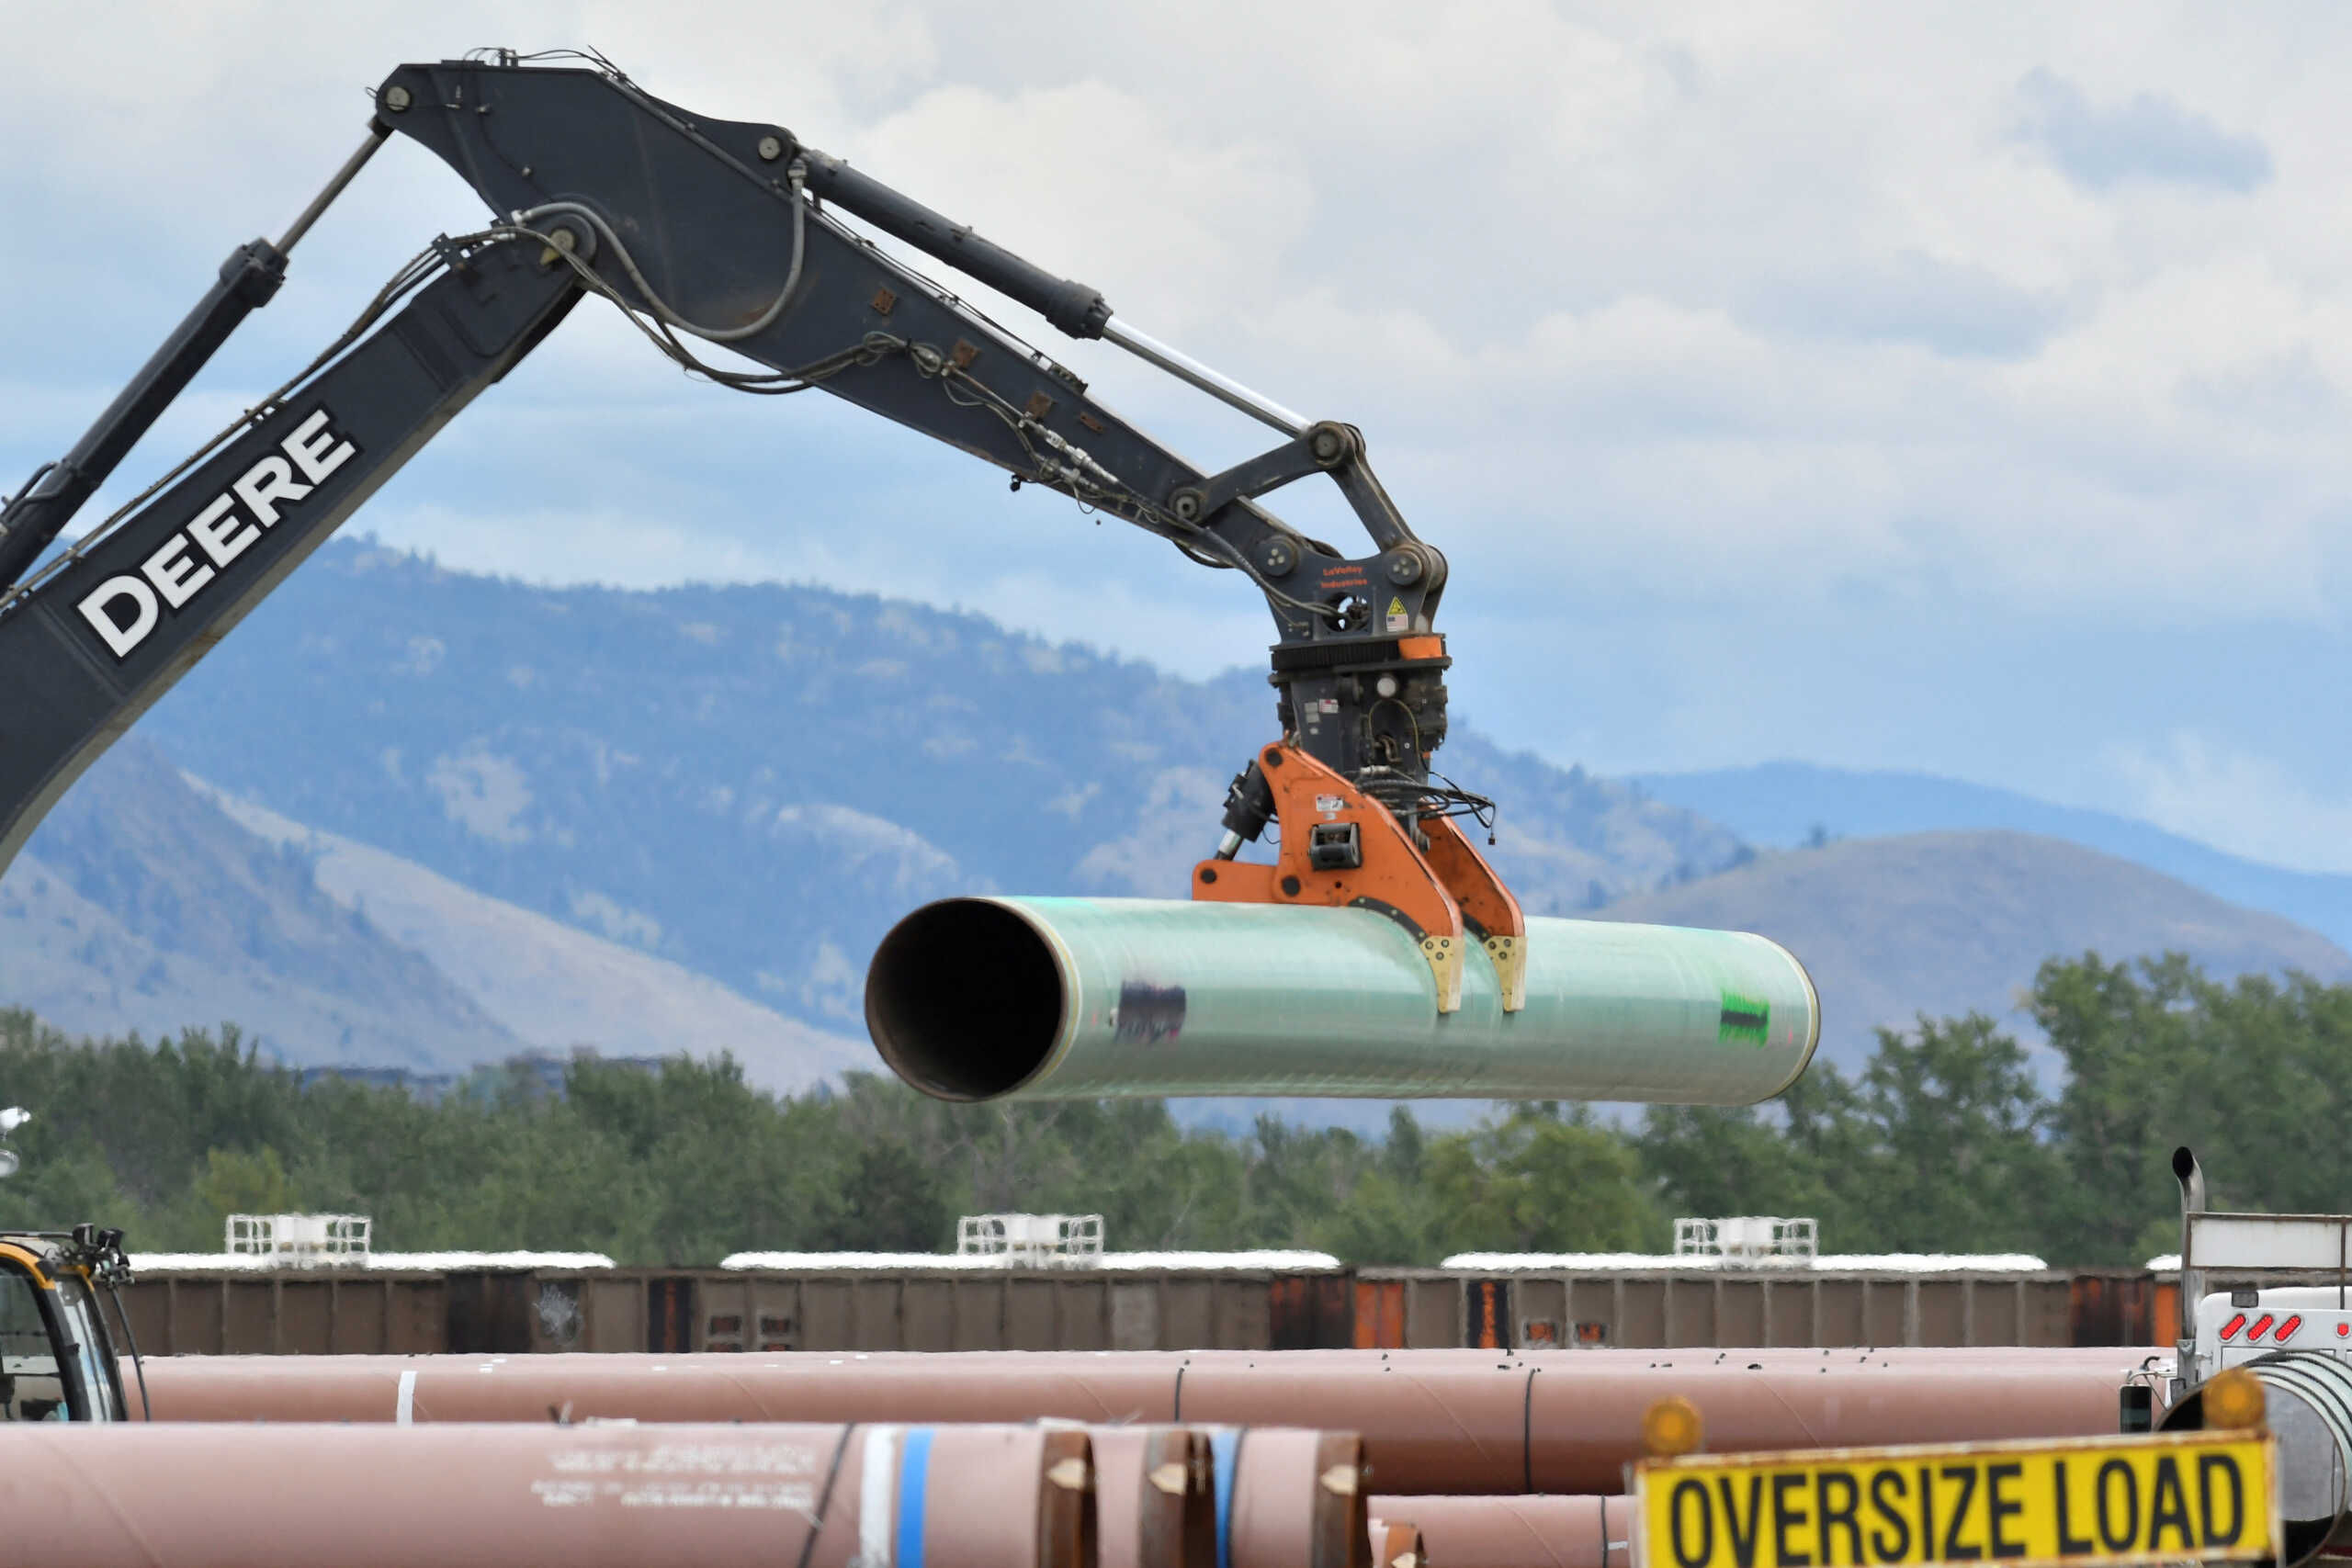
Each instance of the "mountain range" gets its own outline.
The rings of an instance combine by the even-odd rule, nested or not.
[[[1141,663],[1015,634],[977,615],[794,585],[551,590],[450,572],[407,554],[351,543],[322,552],[150,713],[143,731],[184,769],[294,822],[413,861],[466,886],[711,976],[766,1005],[831,1028],[861,1031],[864,959],[888,927],[915,905],[953,893],[1006,891],[1181,897],[1215,840],[1227,776],[1275,732],[1272,694],[1261,677],[1186,682]],[[1448,766],[1510,801],[1496,852],[1539,910],[1577,909],[1670,878],[1711,874],[1752,852],[1729,830],[1624,784],[1504,753],[1470,733],[1448,743]]]
[[[803,1089],[869,1060],[869,1047],[752,1004],[711,977],[473,891],[386,852],[314,831],[189,780],[137,734],[113,748],[61,802],[0,886],[0,1005],[22,1006],[74,1033],[157,1036],[229,1022],[291,1063],[388,1068],[422,1081],[459,1077],[479,1065],[526,1055],[560,1056],[584,1046],[619,1057],[732,1051],[753,1081],[775,1089]]]
[[[1718,876],[1627,897],[1600,911],[1604,917],[1674,925],[1744,929],[1770,936],[1803,958],[1823,1000],[1823,1056],[1849,1066],[1868,1056],[1876,1026],[1904,1027],[1920,1013],[1937,1017],[1983,1010],[2028,1041],[2038,1038],[2016,1001],[2044,959],[2094,950],[2111,959],[2177,950],[2217,976],[2299,970],[2328,982],[2352,981],[2352,956],[2316,932],[2274,914],[2237,907],[2139,864],[2062,840],[2007,830],[1969,830],[1841,840],[1816,848],[1770,853]]]
[[[2244,859],[2137,820],[2098,810],[2057,805],[1984,784],[1904,772],[1844,770],[1789,761],[1700,773],[1638,775],[1630,781],[1657,797],[1702,813],[1759,847],[1791,848],[1819,838],[1869,837],[1945,829],[2007,829],[2070,841],[2154,870],[2233,903],[2272,912],[2316,930],[2340,946],[2352,946],[2352,875],[2296,871]]]
[[[0,883],[0,1005],[21,1006],[74,1032],[156,1034],[181,1027],[236,1022],[289,1060],[348,1062],[417,1069],[495,1058],[525,1048],[522,1041],[420,953],[387,940],[368,919],[326,895],[302,855],[259,840],[196,796],[164,756],[136,736],[115,746],[59,803]]]
[[[1140,662],[1022,635],[970,614],[798,585],[554,589],[458,572],[362,539],[333,543],[249,617],[72,791],[0,884],[0,998],[83,1032],[236,1021],[289,1062],[368,1064],[442,1075],[518,1051],[735,1051],[757,1082],[793,1089],[875,1060],[861,1035],[863,967],[881,932],[914,905],[949,893],[999,891],[1179,897],[1214,835],[1228,773],[1274,731],[1272,695],[1258,673],[1186,682]],[[1554,765],[1457,728],[1439,763],[1502,803],[1492,855],[1532,913],[1743,927],[1780,938],[1809,963],[1824,997],[1826,1054],[1849,1063],[1868,1049],[1871,1025],[1973,1008],[2006,1014],[2042,958],[2095,947],[2113,957],[2179,947],[2219,973],[2301,971],[2352,979],[2352,955],[2277,912],[2298,885],[2134,823],[2040,818],[2017,796],[1937,821],[1931,779],[1896,789],[1826,770],[1769,770],[1622,781]],[[1849,838],[1794,849],[1816,821]],[[2213,888],[2232,865],[2252,879]]]

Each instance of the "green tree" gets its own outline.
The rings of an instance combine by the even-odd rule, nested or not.
[[[2045,1235],[2068,1262],[2116,1266],[2135,1262],[2135,1244],[2170,1201],[2169,1155],[2189,1132],[2182,1093],[2198,1054],[2198,976],[2185,957],[2175,953],[2154,962],[2109,964],[2091,952],[2075,960],[2051,959],[2039,969],[2030,1008],[2066,1071],[2066,1083],[2048,1119],[2064,1177],[2047,1218]]]
[[[1636,1146],[1667,1206],[1679,1216],[1710,1217],[1756,1213],[1815,1217],[1820,1224],[1823,1247],[1841,1251],[1883,1250],[1878,1214],[1871,1197],[1877,1169],[1879,1136],[1857,1084],[1827,1062],[1817,1062],[1775,1100],[1758,1107],[1654,1106],[1645,1113]]]
[[[2336,1137],[2352,1077],[2352,990],[2298,976],[2212,982],[2178,955],[2111,965],[2094,953],[2043,964],[2030,1003],[2064,1077],[2052,1100],[2042,1096],[2019,1043],[1975,1014],[1883,1032],[1857,1073],[1820,1064],[1764,1108],[1652,1107],[1632,1134],[1555,1103],[1501,1108],[1471,1131],[1432,1134],[1399,1106],[1379,1138],[1261,1118],[1245,1136],[1181,1126],[1159,1101],[947,1105],[871,1074],[799,1097],[756,1090],[733,1062],[572,1063],[554,1090],[535,1065],[486,1069],[438,1096],[284,1070],[228,1026],[164,1038],[73,1041],[25,1012],[0,1010],[0,1100],[36,1113],[16,1139],[25,1169],[0,1184],[0,1224],[120,1224],[138,1250],[213,1249],[227,1212],[322,1209],[369,1213],[381,1248],[595,1249],[629,1264],[705,1265],[736,1249],[942,1249],[958,1213],[1009,1209],[1102,1213],[1110,1245],[1122,1250],[1314,1247],[1360,1263],[1430,1263],[1458,1250],[1662,1250],[1674,1214],[1810,1213],[1834,1251],[2030,1249],[2060,1264],[2134,1264],[2168,1238],[2176,1210],[2167,1161],[2177,1143],[2199,1148],[2222,1204],[2278,1210],[2333,1210],[2352,1191],[2352,1155]]]
[[[1853,1197],[1871,1221],[1867,1230],[1876,1249],[1916,1252],[1986,1252],[2028,1249],[2040,1239],[2045,1201],[2057,1173],[2056,1162],[2039,1136],[2046,1111],[2022,1048],[1982,1013],[1935,1021],[1921,1015],[1909,1035],[1881,1028],[1876,1050],[1860,1078],[1861,1105],[1876,1136],[1866,1188]]]
[[[223,1249],[227,1217],[232,1213],[272,1214],[300,1210],[298,1192],[277,1149],[265,1145],[255,1151],[224,1146],[207,1150],[192,1181],[175,1201],[167,1201],[153,1216],[148,1245],[191,1252],[212,1252]]]
[[[1385,1134],[1370,1164],[1356,1179],[1345,1202],[1325,1216],[1311,1231],[1314,1246],[1352,1263],[1432,1266],[1451,1250],[1449,1219],[1436,1201],[1428,1179],[1428,1141],[1409,1107],[1393,1107]]]
[[[2066,1083],[2049,1118],[2052,1139],[2067,1179],[2049,1227],[2056,1247],[2071,1260],[2126,1267],[2143,1262],[2155,1237],[2171,1249],[2177,1209],[2169,1160],[2174,1147],[2188,1144],[2207,1165],[2214,1205],[2285,1212],[2332,1212],[2352,1201],[2352,1155],[2339,1135],[2352,1080],[2352,987],[2323,985],[2308,976],[2244,976],[2224,985],[2203,975],[2182,954],[2110,964],[2089,953],[2043,964],[2033,993],[2033,1011],[2067,1071]]]
[[[1433,1139],[1427,1155],[1429,1180],[1453,1250],[1526,1252],[1660,1250],[1665,1222],[1630,1141],[1597,1122],[1582,1106],[1566,1113],[1555,1102],[1515,1105],[1500,1121],[1491,1121],[1475,1132]]]

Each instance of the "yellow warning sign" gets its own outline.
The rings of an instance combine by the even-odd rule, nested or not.
[[[2141,1438],[1692,1457],[1636,1466],[1635,1499],[1646,1568],[1861,1568],[1865,1565],[1982,1563],[2015,1568],[2058,1564],[2271,1559],[2277,1538],[2273,1440],[2267,1433],[2193,1432]]]
[[[1400,595],[1392,595],[1392,600],[1385,613],[1392,617],[1404,616],[1407,613]]]

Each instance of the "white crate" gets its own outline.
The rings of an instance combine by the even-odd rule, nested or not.
[[[266,1257],[275,1261],[303,1263],[367,1257],[370,1251],[371,1222],[368,1216],[328,1213],[229,1214],[224,1225],[224,1250],[231,1255]]]
[[[1817,1224],[1815,1218],[1749,1215],[1712,1218],[1677,1218],[1675,1257],[1719,1258],[1729,1262],[1764,1264],[1811,1262],[1817,1255]]]
[[[1000,1258],[1009,1266],[1046,1267],[1084,1267],[1099,1258],[1102,1251],[1102,1220],[1101,1215],[999,1213],[963,1216],[959,1222],[957,1256]]]

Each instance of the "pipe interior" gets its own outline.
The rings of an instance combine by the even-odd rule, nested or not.
[[[908,1083],[940,1099],[982,1100],[1016,1089],[1043,1066],[1060,1030],[1065,1002],[1061,977],[1047,941],[1013,910],[983,900],[964,898],[935,902],[906,917],[883,939],[869,969],[865,1003],[869,1032],[885,1061]]]
[[[2278,1488],[2282,1537],[2278,1562],[2284,1568],[2297,1568],[2313,1557],[2346,1523],[2346,1483],[2337,1438],[2326,1416],[2295,1393],[2266,1382],[2267,1424],[2278,1438]],[[2158,1428],[2165,1431],[2203,1430],[2202,1388],[2191,1392],[2167,1411]]]

